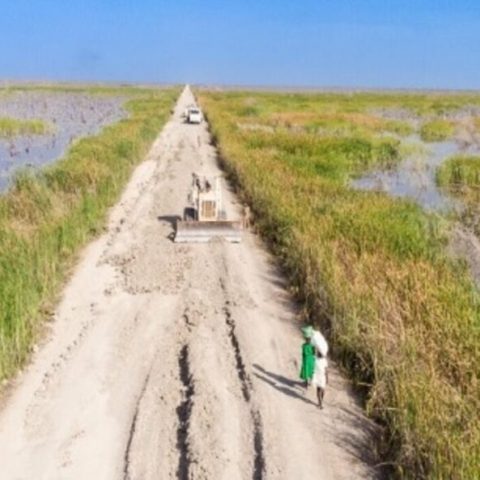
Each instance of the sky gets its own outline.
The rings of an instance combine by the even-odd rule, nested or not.
[[[480,89],[480,0],[136,0],[0,0],[0,79],[19,80],[106,81],[118,82],[319,87]]]

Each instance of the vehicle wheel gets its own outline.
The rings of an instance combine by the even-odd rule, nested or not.
[[[184,221],[194,221],[196,218],[196,212],[194,208],[190,207],[186,207],[184,210],[184,212],[183,217]]]

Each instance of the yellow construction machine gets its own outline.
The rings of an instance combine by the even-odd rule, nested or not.
[[[184,210],[183,220],[178,220],[176,226],[176,232],[174,241],[178,243],[204,243],[216,238],[219,238],[233,243],[237,243],[241,242],[242,227],[243,229],[242,221],[228,221],[226,218],[226,213],[222,205],[222,196],[221,177],[207,178],[205,177],[201,178],[197,175],[193,174],[191,190],[188,196],[188,202],[189,206]]]

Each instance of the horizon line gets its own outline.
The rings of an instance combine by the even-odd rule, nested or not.
[[[430,93],[469,93],[480,94],[480,88],[427,87],[385,86],[358,86],[295,84],[289,85],[257,83],[259,84],[242,83],[184,82],[153,81],[148,82],[140,81],[105,80],[45,79],[32,79],[4,78],[0,77],[0,88],[14,88],[18,86],[73,86],[77,87],[84,86],[101,86],[134,87],[151,88],[188,85],[194,88],[205,90],[215,90],[238,91],[242,90],[265,91],[272,91],[290,93],[343,93],[380,92],[393,93],[397,92]]]

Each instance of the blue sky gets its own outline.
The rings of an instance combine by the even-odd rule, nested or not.
[[[152,82],[182,82],[214,84],[343,87],[465,88],[480,88],[480,0],[235,0],[0,0],[0,78],[15,79]]]

